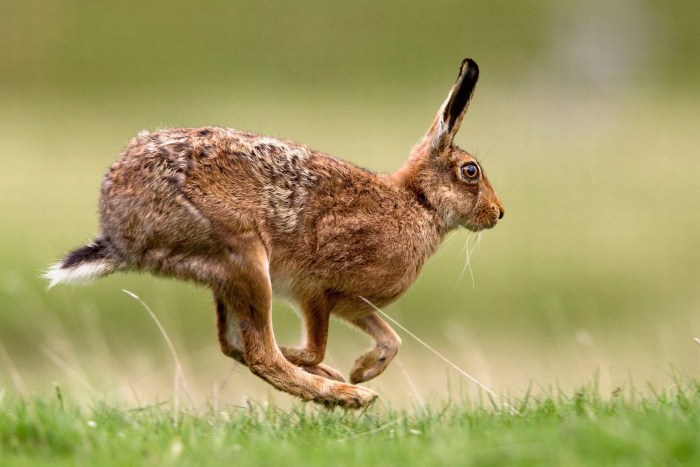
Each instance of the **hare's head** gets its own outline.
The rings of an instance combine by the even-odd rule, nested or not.
[[[408,165],[413,165],[415,178],[414,185],[429,204],[433,206],[442,216],[449,227],[463,226],[474,231],[492,228],[505,213],[501,201],[493,189],[483,169],[474,157],[452,143],[470,102],[478,77],[479,72],[477,64],[470,59],[465,59],[462,64],[458,78],[424,138],[414,150]]]

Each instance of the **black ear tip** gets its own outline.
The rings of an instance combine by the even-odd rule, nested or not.
[[[473,59],[469,58],[465,58],[462,62],[460,74],[464,74],[469,73],[473,75],[478,75],[479,72],[479,68],[477,64]]]

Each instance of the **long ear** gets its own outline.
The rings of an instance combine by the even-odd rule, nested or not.
[[[471,59],[463,59],[458,77],[447,98],[441,107],[429,131],[429,136],[431,139],[431,146],[434,150],[441,151],[452,144],[453,139],[457,132],[471,100],[472,95],[478,79],[479,72],[478,65]]]

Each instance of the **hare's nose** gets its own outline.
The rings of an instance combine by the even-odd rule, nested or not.
[[[498,212],[498,218],[499,220],[503,218],[504,214],[504,210],[503,206],[499,203],[493,203],[492,205],[492,209],[496,212]]]

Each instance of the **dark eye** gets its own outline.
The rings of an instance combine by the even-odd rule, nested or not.
[[[462,169],[462,174],[465,179],[473,180],[479,177],[479,172],[478,166],[474,163],[468,163],[463,165],[461,171]]]

